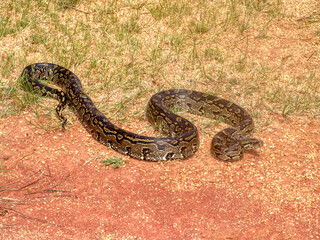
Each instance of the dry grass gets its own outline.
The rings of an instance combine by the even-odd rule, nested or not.
[[[40,106],[32,107],[33,111],[50,116],[54,115],[55,101],[51,101],[49,107],[44,107],[48,101],[29,96],[17,86],[17,80],[24,66],[36,62],[53,62],[71,69],[82,81],[85,90],[92,98],[103,112],[108,112],[107,117],[114,121],[126,121],[144,116],[144,107],[149,97],[159,90],[171,88],[187,88],[214,93],[234,101],[249,110],[255,118],[258,128],[269,125],[269,115],[280,114],[287,116],[307,115],[313,118],[319,116],[319,59],[320,13],[319,4],[315,1],[294,1],[266,0],[238,1],[234,0],[222,1],[127,1],[57,0],[53,1],[35,0],[16,1],[6,0],[0,3],[1,83],[0,88],[1,118],[17,113],[34,102],[40,103]]]

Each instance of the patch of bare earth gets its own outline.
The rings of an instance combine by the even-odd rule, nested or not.
[[[273,122],[263,135],[257,136],[265,141],[265,146],[257,151],[245,154],[244,160],[234,163],[224,163],[212,158],[209,153],[210,136],[201,132],[201,147],[195,155],[184,161],[172,161],[164,163],[154,163],[131,159],[123,166],[117,169],[101,165],[100,160],[107,157],[122,156],[113,150],[98,143],[88,134],[80,124],[76,124],[67,130],[45,131],[30,125],[27,120],[38,121],[32,115],[27,113],[20,116],[11,117],[1,121],[0,145],[3,171],[0,203],[1,233],[2,239],[43,239],[70,238],[95,239],[100,238],[113,239],[320,239],[320,198],[319,173],[320,137],[319,124],[305,119],[286,120],[278,116],[273,116]]]

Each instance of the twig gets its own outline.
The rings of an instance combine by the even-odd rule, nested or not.
[[[7,186],[12,185],[16,183],[20,182],[31,177],[32,176],[33,176],[38,173],[41,172],[41,169],[32,174],[24,178],[10,183],[4,185]],[[1,192],[1,188],[0,190]]]
[[[48,170],[49,175],[47,176],[52,177],[49,165],[48,164],[46,165]]]
[[[63,194],[59,195],[55,195],[45,196],[40,196],[36,198],[47,198],[62,197],[73,197],[77,198],[77,195],[73,194]]]
[[[0,205],[0,208],[10,211],[12,211],[28,219],[36,220],[40,222],[50,224],[55,226],[64,227],[64,225],[60,225],[58,224],[52,223],[46,220],[34,217],[24,214],[18,211],[11,208],[1,207]]]
[[[66,180],[70,175],[71,174],[67,174],[63,181],[62,181],[58,183],[52,187],[45,189],[29,193],[27,193],[27,195],[31,194],[35,194],[43,192],[51,191],[53,192],[58,191],[62,191],[64,190],[59,190],[53,189],[56,187],[64,183]]]
[[[44,173],[42,171],[41,174],[41,175],[35,180],[30,183],[27,184],[21,187],[17,188],[10,188],[12,189],[8,188],[0,189],[0,191],[19,191],[29,186],[38,182]],[[36,173],[33,174],[25,178],[11,183],[6,185],[6,186],[11,185],[15,183],[20,182],[25,179],[30,177],[31,176],[35,175]],[[41,171],[41,170],[40,169],[37,173]]]
[[[15,199],[7,197],[1,197],[0,199],[0,203],[5,203],[9,204],[7,203],[14,204],[25,204],[25,202],[21,202],[17,199]]]
[[[21,190],[25,188],[38,182],[44,173],[42,172],[41,171],[41,175],[35,180],[30,183],[27,184],[17,189]]]
[[[11,169],[15,167],[20,161],[29,156],[33,154],[34,153],[30,153],[26,155],[25,155],[15,162],[9,169]]]
[[[72,7],[68,7],[76,11],[81,12],[85,14],[89,14],[92,12],[87,12],[77,8]]]
[[[11,224],[6,224],[2,223],[1,225],[0,223],[0,229],[9,228],[17,225]]]

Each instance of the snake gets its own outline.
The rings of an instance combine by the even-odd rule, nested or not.
[[[146,119],[164,134],[160,137],[155,137],[140,135],[123,129],[115,125],[102,113],[98,109],[90,98],[83,90],[80,80],[73,72],[62,66],[51,63],[35,63],[25,67],[20,77],[22,85],[26,91],[33,91],[44,96],[49,96],[57,99],[59,103],[56,108],[56,112],[64,129],[67,119],[62,113],[67,105],[74,109],[79,120],[92,137],[101,143],[121,153],[137,159],[152,161],[162,161],[176,159],[184,159],[194,154],[199,147],[199,134],[196,126],[188,120],[175,113],[175,109],[186,111],[193,114],[215,119],[223,119],[229,126],[218,132],[212,139],[210,152],[213,157],[226,162],[233,162],[242,159],[245,151],[262,147],[264,141],[251,137],[254,130],[253,119],[247,111],[238,105],[228,100],[206,93],[185,89],[173,89],[161,91],[153,95],[147,103],[146,112]],[[54,86],[44,84],[43,81],[51,81]]]

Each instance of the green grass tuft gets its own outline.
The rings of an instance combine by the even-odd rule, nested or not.
[[[124,163],[128,161],[129,160],[121,159],[123,158],[114,157],[116,158],[111,158],[102,160],[101,162],[105,165],[107,166],[112,165],[113,168],[118,168],[122,166],[123,164]]]

